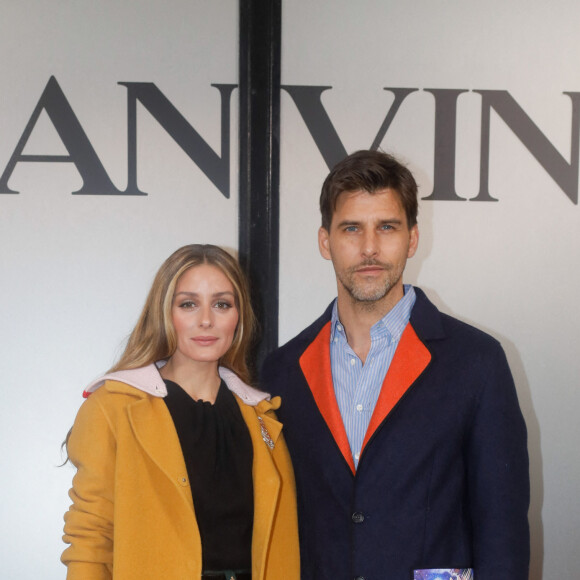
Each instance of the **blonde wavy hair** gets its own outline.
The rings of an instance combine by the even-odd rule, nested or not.
[[[231,346],[218,363],[233,371],[246,383],[250,383],[252,378],[248,358],[256,330],[256,322],[251,303],[247,280],[236,259],[220,247],[209,244],[191,244],[178,249],[163,263],[156,275],[137,323],[129,338],[125,349],[119,360],[109,372],[139,368],[172,356],[177,347],[177,337],[172,321],[171,310],[174,294],[179,278],[189,269],[202,264],[214,265],[226,276],[233,286],[235,302],[239,315],[238,323]]]

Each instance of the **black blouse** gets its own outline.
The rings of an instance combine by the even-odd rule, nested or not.
[[[190,482],[197,523],[201,535],[203,562],[203,570],[251,569],[251,546],[253,523],[253,487],[252,472],[253,450],[250,435],[234,396],[222,380],[214,405],[202,400],[194,401],[178,384],[165,379],[168,393],[164,399],[171,415],[179,438]]]

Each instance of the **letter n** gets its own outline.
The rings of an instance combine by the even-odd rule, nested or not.
[[[507,125],[574,204],[578,203],[579,140],[580,114],[580,92],[565,92],[572,101],[571,146],[571,159],[568,163],[520,106],[507,91],[495,90],[476,90],[482,97],[481,148],[481,167],[480,190],[477,197],[471,201],[486,201],[495,200],[490,196],[489,189],[490,125],[490,113],[492,108]]]
[[[230,193],[230,96],[236,84],[213,84],[221,93],[221,157],[212,149],[157,87],[154,83],[136,82],[119,82],[128,89],[128,189],[137,190],[136,128],[136,104],[138,100],[210,180],[227,199]]]

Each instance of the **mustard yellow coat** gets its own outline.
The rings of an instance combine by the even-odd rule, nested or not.
[[[69,458],[78,469],[69,494],[73,502],[65,516],[64,541],[71,544],[61,556],[68,568],[67,580],[199,580],[202,570],[201,540],[196,522],[189,480],[178,437],[168,409],[162,399],[122,382],[108,380],[85,401],[78,413],[68,444]],[[262,400],[254,406],[247,405],[236,395],[253,444],[254,522],[252,545],[252,580],[299,580],[299,556],[294,477],[286,444],[274,412],[280,405],[280,399]],[[267,444],[268,434],[274,444],[273,449]]]

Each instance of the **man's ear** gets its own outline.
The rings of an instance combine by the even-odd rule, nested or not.
[[[410,258],[414,256],[418,247],[419,239],[419,232],[417,223],[410,230],[410,237],[408,253],[407,258]]]
[[[324,227],[320,227],[318,231],[318,236],[319,250],[322,257],[328,260],[331,260],[331,256],[329,244],[329,233]]]

